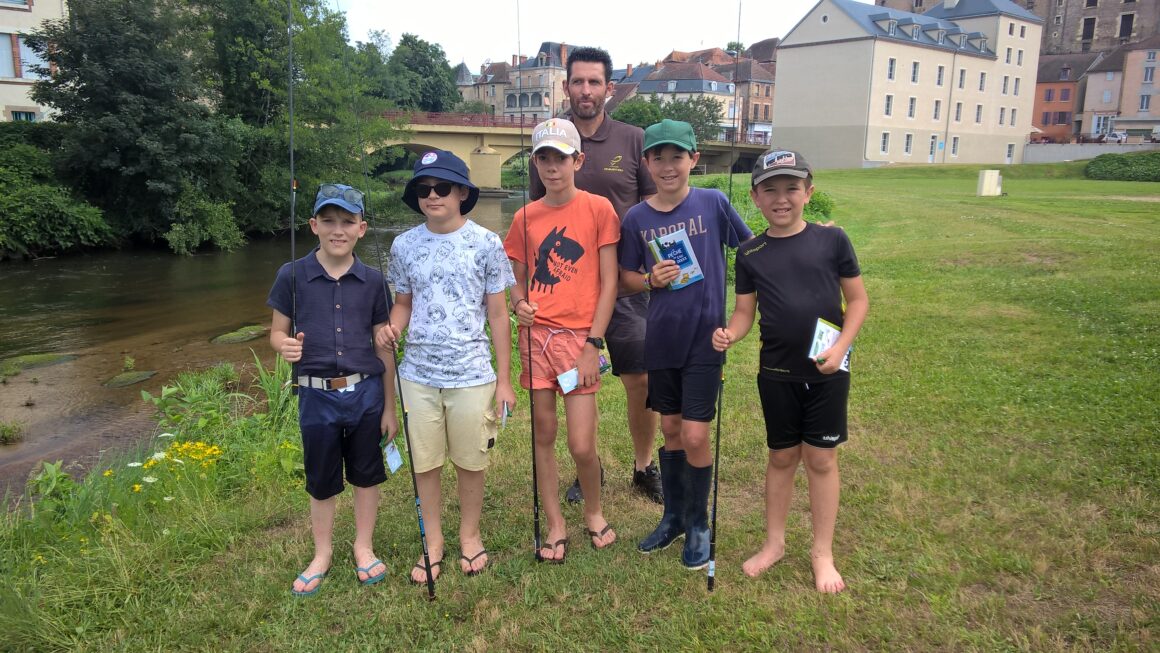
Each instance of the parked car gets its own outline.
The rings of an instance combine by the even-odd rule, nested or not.
[[[1108,143],[1106,142],[1123,143],[1127,142],[1128,135],[1126,131],[1115,131],[1109,132],[1100,135],[1099,142]]]
[[[1153,128],[1149,138],[1149,141],[1153,143],[1160,143],[1160,126],[1158,126]]]

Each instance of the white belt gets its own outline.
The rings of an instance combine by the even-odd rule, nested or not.
[[[360,373],[356,373],[345,377],[329,378],[305,376],[298,376],[298,382],[299,386],[323,390],[340,390],[344,388],[351,387],[370,376]]]

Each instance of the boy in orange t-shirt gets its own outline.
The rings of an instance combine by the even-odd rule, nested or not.
[[[554,447],[557,434],[556,393],[563,394],[556,377],[576,367],[579,386],[564,396],[568,443],[583,493],[585,526],[594,548],[603,549],[615,542],[616,534],[602,514],[600,495],[600,467],[596,452],[597,413],[595,395],[600,383],[599,354],[617,294],[618,270],[616,245],[620,238],[618,217],[608,199],[576,189],[573,178],[584,162],[579,134],[570,120],[552,119],[537,125],[533,132],[533,161],[547,194],[517,213],[503,244],[512,264],[517,284],[511,288],[512,309],[520,323],[518,348],[523,366],[519,382],[533,394],[537,483],[547,518],[548,538],[539,552],[540,559],[562,564],[567,554],[568,533],[559,502],[559,479]]]

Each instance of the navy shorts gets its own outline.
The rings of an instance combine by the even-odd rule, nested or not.
[[[820,383],[808,383],[770,380],[759,376],[757,383],[766,426],[768,448],[772,450],[782,450],[804,443],[817,448],[834,448],[848,439],[847,426],[847,407],[850,384],[850,374],[834,374],[832,378]]]
[[[307,493],[317,500],[325,500],[342,492],[344,465],[346,481],[357,487],[371,487],[386,481],[381,439],[381,421],[383,413],[383,389],[381,376],[374,375],[359,382],[348,391],[332,391],[303,387],[299,387],[299,421],[302,436]]]
[[[605,338],[612,366],[612,375],[645,373],[644,356],[644,345],[649,299],[648,293],[638,293],[617,298],[612,316],[606,331]]]
[[[703,422],[711,422],[716,414],[716,404],[721,382],[721,366],[717,364],[699,364],[678,368],[648,370],[648,397],[646,406],[663,415],[673,415],[680,414],[684,420]]]

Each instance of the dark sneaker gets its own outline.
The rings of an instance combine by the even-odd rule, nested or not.
[[[578,477],[566,492],[565,498],[568,503],[574,504],[583,503],[583,498],[582,491],[579,482]],[[601,485],[602,487],[606,484],[605,471],[601,463],[600,469],[601,473]]]
[[[643,471],[639,470],[634,470],[633,481],[633,486],[636,491],[651,499],[654,503],[663,504],[664,496],[660,473],[654,461],[649,463]]]

